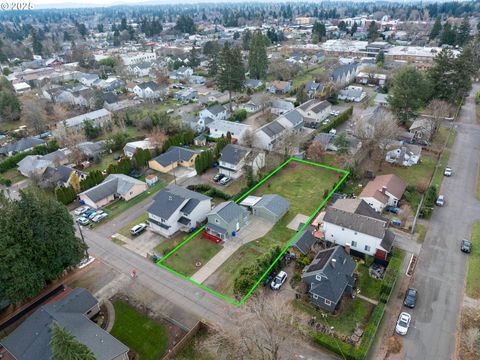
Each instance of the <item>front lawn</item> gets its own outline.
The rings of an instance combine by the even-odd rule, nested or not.
[[[325,324],[329,327],[333,327],[335,332],[340,335],[351,336],[357,327],[365,328],[367,322],[374,307],[374,305],[364,300],[358,298],[352,299],[348,297],[343,297],[338,313],[335,315],[328,314],[325,318],[321,315],[321,311],[316,309],[313,305],[306,301],[295,299],[293,303],[294,308],[315,317],[317,322]]]
[[[130,222],[120,230],[117,232],[122,235],[131,239],[133,239],[136,237],[131,235],[130,231],[132,227],[136,225],[141,223],[145,223],[148,219],[148,213],[144,213],[137,218]]]
[[[301,163],[291,162],[251,193],[251,195],[260,196],[267,194],[277,194],[284,197],[290,201],[290,208],[286,215],[262,238],[244,245],[240,248],[218,268],[216,272],[206,281],[206,285],[227,296],[233,296],[233,284],[242,269],[251,265],[277,245],[283,249],[296,232],[286,227],[297,214],[311,215],[324,199],[324,190],[330,191],[339,180],[341,173],[319,167]]]
[[[165,327],[141,313],[125,302],[120,300],[114,300],[113,304],[115,311],[115,322],[111,334],[131,349],[138,353],[141,360],[157,360],[166,352],[168,345],[168,336]]]
[[[202,238],[200,233],[197,235],[168,257],[162,264],[172,269],[185,276],[189,277],[193,275],[200,267],[204,265],[220,251],[223,247],[222,245],[216,244],[207,239]],[[164,255],[168,254],[172,250],[182,242],[187,237],[183,236],[175,240],[168,240],[157,246],[155,250]]]
[[[466,285],[466,295],[476,299],[480,299],[480,221],[477,221],[473,224],[471,237],[472,247],[472,252],[468,255],[468,267]]]

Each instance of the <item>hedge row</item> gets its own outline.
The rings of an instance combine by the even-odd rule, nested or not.
[[[233,197],[221,191],[206,184],[199,184],[197,185],[191,185],[187,186],[188,189],[194,191],[199,192],[207,196],[213,197],[217,197],[225,200],[229,200]]]
[[[335,128],[347,121],[353,113],[353,107],[351,107],[344,111],[334,119],[328,123],[328,124],[321,128],[322,133],[323,132],[329,132],[330,130]]]

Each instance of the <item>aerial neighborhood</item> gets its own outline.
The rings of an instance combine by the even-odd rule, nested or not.
[[[95,1],[91,4],[2,4],[0,27],[0,359],[12,360],[309,359],[445,359],[480,360],[480,3],[472,1],[458,2],[231,2],[168,4],[128,0],[109,5]]]

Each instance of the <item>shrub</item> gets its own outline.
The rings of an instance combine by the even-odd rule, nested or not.
[[[248,115],[247,111],[244,109],[238,109],[240,110],[236,110],[230,117],[230,121],[240,122],[246,119]]]
[[[320,129],[323,132],[327,132],[337,127],[345,122],[352,116],[353,112],[353,107],[350,107],[335,118],[326,125]]]

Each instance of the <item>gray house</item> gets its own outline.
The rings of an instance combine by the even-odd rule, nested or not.
[[[258,202],[253,205],[252,210],[253,215],[260,217],[274,223],[278,222],[286,213],[289,209],[290,205],[289,201],[282,197],[273,193],[268,195],[264,195]]]
[[[226,240],[236,236],[236,234],[248,221],[248,212],[246,209],[232,201],[224,202],[216,206],[207,216],[208,222],[205,228],[206,232],[210,235],[221,240]]]
[[[6,156],[10,156],[14,154],[26,151],[32,150],[35,146],[44,145],[47,143],[44,140],[33,137],[23,138],[13,143],[8,144],[0,148],[0,154]]]
[[[302,280],[307,284],[311,302],[321,308],[333,312],[342,299],[344,293],[351,294],[354,286],[354,279],[353,275],[356,265],[352,257],[340,246],[337,246],[319,251],[311,263],[303,271]]]
[[[50,344],[54,322],[67,329],[74,336],[76,340],[88,347],[93,353],[97,360],[128,360],[128,354],[129,348],[107,332],[98,326],[91,320],[100,310],[98,301],[86,290],[82,288],[68,289],[55,297],[55,301],[43,305],[26,319],[22,324],[6,337],[0,340],[0,357],[5,359],[28,360],[49,360],[52,355]]]

